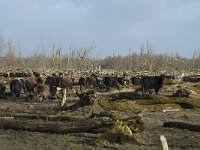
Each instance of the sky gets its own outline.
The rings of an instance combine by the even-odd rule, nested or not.
[[[154,52],[157,53],[173,55],[177,53],[185,57],[192,57],[194,51],[200,50],[200,0],[0,0],[0,34],[5,40],[12,40],[15,46],[24,56],[31,55],[37,52],[42,43],[46,54],[51,54],[52,50],[52,45],[54,44],[62,48],[62,53],[69,53],[69,47],[79,49],[88,48],[92,46],[97,47],[91,51],[94,56],[101,57],[109,56],[113,54],[118,55],[127,55],[131,52],[136,52],[137,54],[140,50],[140,46],[148,41],[150,44]]]

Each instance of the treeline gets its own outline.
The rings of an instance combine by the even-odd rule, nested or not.
[[[173,55],[161,54],[155,54],[153,49],[148,43],[144,44],[140,47],[140,52],[138,53],[130,51],[127,56],[114,55],[103,58],[92,58],[92,52],[97,47],[93,46],[79,49],[70,47],[67,54],[63,54],[62,48],[52,43],[51,53],[48,55],[44,53],[43,46],[40,47],[41,51],[40,49],[31,56],[27,57],[23,57],[20,52],[16,52],[15,46],[13,45],[12,41],[7,42],[3,45],[1,40],[0,45],[1,54],[0,61],[0,67],[2,68],[21,69],[25,68],[34,69],[49,69],[80,70],[89,70],[108,69],[121,70],[144,71],[149,71],[153,72],[162,71],[172,71],[176,70],[179,71],[184,70],[191,71],[200,70],[200,51],[193,52],[193,58],[191,59],[185,58],[178,54]]]

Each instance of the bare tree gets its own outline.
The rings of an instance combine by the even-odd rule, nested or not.
[[[16,57],[14,49],[13,42],[14,41],[10,40],[7,42],[7,52],[5,56],[6,61],[6,65],[10,67],[14,67],[15,65]]]
[[[4,40],[2,35],[0,35],[0,56],[2,56],[2,52],[5,47],[5,45]]]
[[[61,58],[61,47],[56,47],[55,44],[55,42],[52,46],[52,51],[53,55],[52,53],[51,67],[52,71],[54,68],[59,69],[57,68],[61,69],[61,64],[62,66],[61,61],[62,63]]]
[[[91,54],[92,50],[93,50],[97,47],[95,46],[91,45],[93,46],[91,46],[87,48],[82,48],[78,49],[76,48],[72,48],[70,45],[71,53],[71,58],[75,66],[73,66],[77,68],[75,69],[81,70],[90,68],[90,62],[92,62],[91,58]]]
[[[146,46],[147,54],[147,59],[148,71],[152,72],[153,58],[153,51],[152,47],[149,43],[149,41],[147,41],[147,48]]]

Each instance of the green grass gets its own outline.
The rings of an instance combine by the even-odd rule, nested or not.
[[[115,110],[120,111],[131,112],[148,111],[161,111],[164,109],[168,108],[175,109],[179,109],[183,108],[185,109],[200,108],[200,99],[178,98],[173,97],[167,98],[158,98],[150,100],[137,100],[123,99],[115,100],[115,101],[107,99],[106,97],[101,97],[99,101],[102,107],[106,110]]]

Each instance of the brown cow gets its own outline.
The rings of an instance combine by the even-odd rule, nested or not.
[[[59,77],[57,77],[57,81],[58,85],[57,83],[58,87],[62,88],[66,88],[68,92],[69,87],[71,89],[72,89],[74,84],[74,78],[70,77],[72,76],[66,75],[68,76],[63,76],[62,72],[61,74],[60,72]]]
[[[28,100],[31,100],[29,99],[33,100],[34,98],[35,93],[34,89],[37,84],[38,84],[36,80],[35,76],[30,76],[32,77],[25,78],[25,93],[27,96]]]
[[[57,89],[56,89],[58,85],[57,78],[56,74],[52,74],[52,76],[47,76],[47,78],[46,78],[44,83],[49,86],[49,88],[51,99],[55,99],[56,97],[56,93]]]
[[[34,88],[34,92],[36,97],[39,102],[44,101],[42,100],[49,99],[51,96],[49,86],[45,84],[37,84]]]

